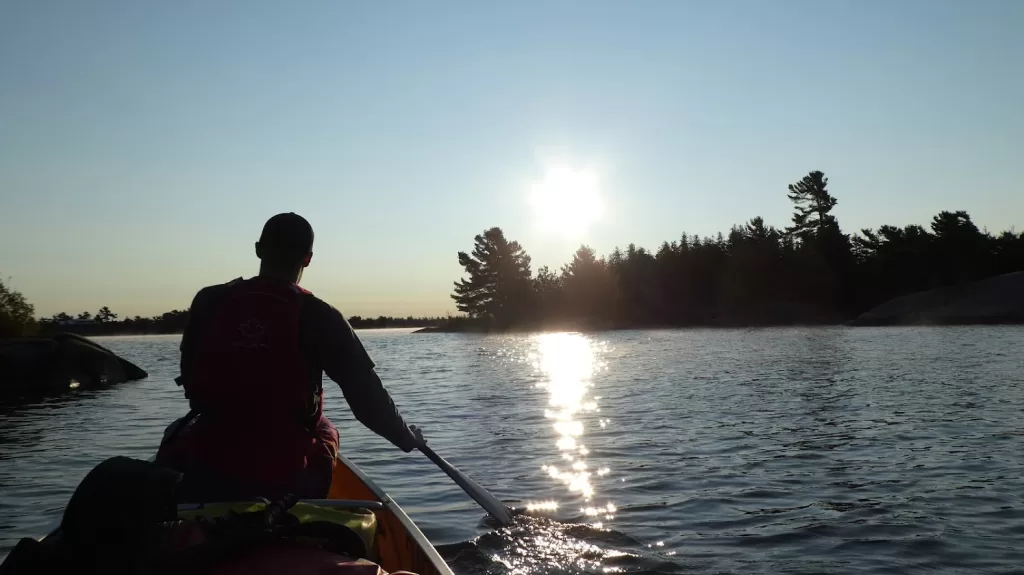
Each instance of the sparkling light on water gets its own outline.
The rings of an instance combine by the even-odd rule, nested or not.
[[[589,452],[584,443],[585,423],[577,417],[582,413],[599,412],[598,397],[590,396],[593,375],[606,368],[598,353],[598,344],[580,334],[557,333],[536,335],[537,351],[531,357],[534,368],[545,377],[537,386],[546,389],[549,395],[548,407],[544,412],[546,418],[553,420],[552,427],[555,433],[555,444],[560,452],[561,463],[544,465],[542,469],[552,478],[565,484],[571,493],[579,494],[586,504],[580,511],[586,518],[612,520],[615,508],[611,503],[596,505],[590,503],[596,494],[590,478],[607,475],[610,471],[606,466],[592,471],[586,459]],[[602,418],[600,425],[604,428],[608,420]],[[600,528],[603,524],[597,521],[594,526]]]
[[[536,511],[554,511],[558,509],[558,503],[555,501],[546,501],[542,502],[531,503],[527,504],[527,510],[531,512]]]

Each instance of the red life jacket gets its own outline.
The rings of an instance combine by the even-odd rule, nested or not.
[[[286,485],[294,481],[305,466],[305,458],[314,442],[313,430],[322,413],[322,390],[318,382],[311,379],[310,367],[300,347],[299,320],[302,303],[308,292],[291,283],[257,277],[237,282],[215,303],[198,336],[195,367],[183,383],[192,407],[201,413],[196,426],[192,455],[204,468],[236,481],[269,485]]]

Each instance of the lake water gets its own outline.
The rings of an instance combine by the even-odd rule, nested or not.
[[[343,451],[388,490],[440,549],[458,574],[597,573],[1023,573],[1024,561],[1024,328],[853,329],[843,328],[664,331],[486,336],[367,331],[359,333],[407,420],[423,427],[432,447],[502,499],[537,510],[508,529],[495,531],[482,521],[484,513],[423,456],[402,453],[352,420],[338,387],[328,386],[328,411],[342,433]],[[2,407],[0,423],[0,552],[58,518],[65,502],[86,472],[103,458],[120,454],[143,458],[153,455],[165,424],[186,412],[186,402],[172,380],[177,374],[177,336],[104,338],[101,342],[151,372],[148,380],[31,404]]]

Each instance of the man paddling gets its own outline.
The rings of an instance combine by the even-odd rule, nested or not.
[[[373,368],[374,364],[346,320],[337,310],[297,285],[312,257],[313,231],[309,223],[294,212],[275,215],[266,222],[255,250],[261,261],[259,276],[204,288],[195,295],[181,343],[181,376],[176,380],[184,389],[193,412],[169,428],[156,460],[185,472],[186,498],[200,499],[278,496],[289,491],[310,498],[326,497],[339,444],[337,430],[323,413],[322,373],[338,383],[357,420],[407,453],[426,443],[418,429],[406,424]]]

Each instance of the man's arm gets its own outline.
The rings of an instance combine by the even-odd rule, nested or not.
[[[318,336],[316,340],[324,370],[330,379],[338,383],[356,419],[372,431],[383,437],[404,451],[409,452],[416,448],[419,442],[404,420],[374,369],[374,364],[349,324],[337,310],[319,300],[315,300],[320,309],[315,310],[315,315],[318,319]]]
[[[209,288],[202,288],[194,297],[189,309],[189,314],[179,347],[180,353],[180,364],[179,368],[180,374],[174,381],[181,387],[188,379],[194,360],[195,355],[194,351],[197,344],[201,311],[207,296]]]

